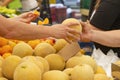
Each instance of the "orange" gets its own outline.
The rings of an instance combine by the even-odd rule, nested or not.
[[[1,47],[8,44],[8,40],[2,37],[0,37],[0,47]]]
[[[36,46],[37,45],[40,43],[40,40],[36,39],[38,40],[34,40],[28,41],[28,44],[34,49]]]
[[[52,45],[52,47],[55,43],[55,40],[53,39],[48,39],[44,41]]]
[[[16,44],[16,43],[12,41],[9,40],[8,46],[9,44],[12,48],[17,45]]]
[[[6,45],[0,48],[0,54],[3,55],[5,53],[11,52],[10,53],[12,52],[12,47],[10,45]]]
[[[9,53],[5,53],[1,56],[4,58],[6,58],[12,54],[13,53],[11,53],[7,52]]]

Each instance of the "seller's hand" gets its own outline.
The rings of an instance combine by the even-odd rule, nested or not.
[[[52,37],[61,38],[62,38],[69,42],[70,42],[72,41],[67,38],[70,37],[71,37],[78,41],[80,38],[80,36],[76,36],[73,34],[77,34],[80,35],[80,32],[74,29],[70,28],[70,26],[75,25],[78,23],[70,23],[65,25],[61,24],[57,24],[52,26],[51,29],[52,29],[51,32],[52,30],[51,34],[55,36]]]
[[[26,12],[24,13],[23,13],[20,15],[13,18],[11,19],[14,20],[20,21],[26,23],[30,23],[30,22],[35,20],[39,15],[36,15],[32,12]]]

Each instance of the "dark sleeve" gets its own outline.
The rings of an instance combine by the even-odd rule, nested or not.
[[[93,17],[90,22],[91,24],[100,29],[107,30],[109,30],[117,18],[120,14],[120,0],[105,0],[107,1],[103,1],[100,5]]]

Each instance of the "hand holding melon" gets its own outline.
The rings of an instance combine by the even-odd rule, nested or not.
[[[77,19],[73,18],[67,18],[69,19],[65,19],[62,23],[62,24],[66,24],[64,25],[72,23],[76,23],[76,25],[73,25],[69,27],[73,29],[74,29],[79,32],[82,32],[82,27],[80,23]],[[72,37],[68,37],[68,39],[72,41],[76,41],[76,39]],[[80,35],[76,33],[73,33],[74,36],[76,36],[76,38],[79,38]]]

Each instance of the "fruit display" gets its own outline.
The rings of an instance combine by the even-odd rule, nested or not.
[[[27,41],[23,41],[17,40],[6,39],[2,37],[0,37],[0,80],[110,80],[113,78],[109,78],[106,74],[105,70],[99,65],[96,62],[91,56],[84,55],[85,51],[82,50],[82,49],[72,57],[65,61],[63,57],[58,54],[57,53],[63,49],[69,43],[63,39],[47,38],[43,39],[39,39]],[[78,29],[77,27],[76,29],[81,31],[80,24]],[[74,41],[74,40],[70,38],[70,39]],[[102,76],[103,78],[100,77]]]

